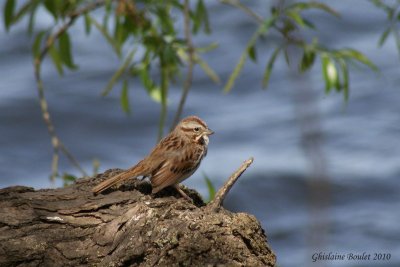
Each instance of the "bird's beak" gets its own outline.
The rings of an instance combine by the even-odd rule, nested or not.
[[[212,129],[207,129],[206,133],[207,135],[211,135],[214,134],[214,131],[210,130]]]

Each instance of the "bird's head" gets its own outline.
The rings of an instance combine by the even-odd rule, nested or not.
[[[198,117],[196,116],[190,116],[181,120],[179,124],[177,125],[177,129],[178,129],[188,137],[196,142],[204,142],[207,146],[209,141],[209,140],[208,136],[213,134],[214,132],[210,129],[208,127],[206,123]]]

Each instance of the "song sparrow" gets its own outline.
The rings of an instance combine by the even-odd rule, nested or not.
[[[176,188],[179,193],[186,199],[191,200],[179,187],[179,183],[192,175],[199,166],[202,159],[206,156],[209,139],[209,135],[213,134],[204,121],[195,116],[189,116],[180,121],[173,131],[161,140],[155,147],[150,154],[134,166],[127,170],[99,184],[92,189],[93,193],[97,194],[129,178],[137,177],[141,176],[145,177],[149,177],[152,185],[152,193],[156,193],[168,186],[172,186]]]

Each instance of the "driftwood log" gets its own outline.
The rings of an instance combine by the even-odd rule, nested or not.
[[[92,187],[104,179],[116,174],[122,170],[110,170],[95,177],[78,179],[73,185],[64,188],[35,190],[29,187],[18,186],[0,189],[0,266],[275,266],[275,256],[268,245],[264,231],[254,216],[243,213],[232,213],[221,207],[224,197],[238,177],[251,164],[251,158],[236,171],[222,189],[218,192],[214,201],[205,205],[195,190],[183,189],[195,202],[191,203],[184,199],[172,188],[164,190],[155,196],[150,195],[151,185],[147,182],[134,179],[116,189],[110,189],[102,194],[95,196],[90,191]]]

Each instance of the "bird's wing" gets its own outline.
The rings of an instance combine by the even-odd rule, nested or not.
[[[197,169],[199,161],[192,160],[184,154],[178,153],[169,153],[168,157],[152,175],[151,181],[153,188],[152,192],[156,193],[164,188],[178,183],[187,178]]]

